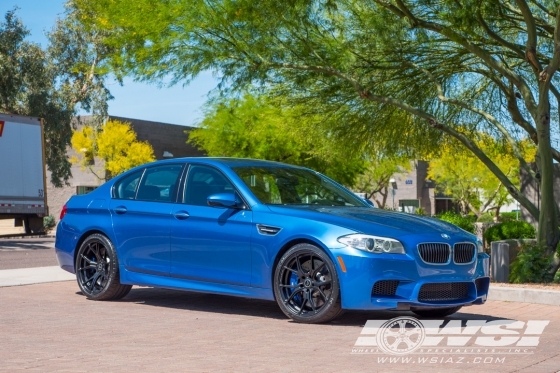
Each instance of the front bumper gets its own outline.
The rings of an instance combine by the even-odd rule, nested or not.
[[[347,247],[330,251],[337,259],[342,301],[342,308],[346,309],[367,310],[406,310],[412,308],[425,308],[448,307],[475,304],[483,304],[487,298],[489,283],[489,255],[479,252],[473,264],[461,264],[431,265],[422,262],[410,254],[373,254]],[[462,294],[458,297],[427,297],[425,292],[420,293],[423,285],[428,285],[422,289],[450,289],[460,288]],[[390,295],[374,293],[374,285],[379,281],[387,281],[393,284],[397,283],[395,291]],[[346,271],[345,273],[340,265],[340,259],[344,264]]]

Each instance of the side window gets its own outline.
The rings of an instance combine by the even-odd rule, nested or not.
[[[114,187],[114,198],[121,199],[134,199],[136,194],[136,190],[143,172],[143,170],[140,170],[129,175],[123,178],[116,183]]]
[[[176,194],[178,181],[182,169],[182,165],[163,165],[161,166],[153,167],[146,169],[145,173],[138,191],[136,198],[137,200],[148,201],[173,202]]]
[[[184,192],[183,200],[185,204],[203,206],[207,206],[207,197],[213,194],[220,193],[235,193],[235,190],[231,183],[218,171],[211,167],[198,165],[194,165],[189,168],[186,185]]]

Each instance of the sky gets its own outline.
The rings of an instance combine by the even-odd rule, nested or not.
[[[129,78],[125,78],[123,86],[116,82],[109,81],[107,86],[115,98],[109,102],[109,114],[117,116],[182,125],[193,125],[202,119],[201,106],[205,103],[208,94],[219,83],[209,72],[202,74],[184,88],[181,84],[168,88],[159,88],[155,85],[136,82]],[[7,11],[12,10],[15,6],[19,7],[17,15],[32,34],[26,40],[40,44],[44,49],[48,43],[45,33],[54,27],[56,19],[63,16],[65,0],[0,0],[0,16],[3,22]]]

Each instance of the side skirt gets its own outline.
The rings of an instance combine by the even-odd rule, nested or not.
[[[179,290],[185,290],[199,292],[234,296],[267,300],[274,300],[272,289],[260,288],[244,286],[196,281],[186,279],[135,272],[129,271],[120,266],[120,282],[123,284],[158,287]]]

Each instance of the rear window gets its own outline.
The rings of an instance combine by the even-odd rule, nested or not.
[[[135,199],[136,193],[137,188],[141,177],[144,170],[141,170],[126,176],[117,182],[114,187],[114,198],[121,199]]]
[[[146,201],[153,201],[170,202],[175,200],[178,182],[182,169],[182,165],[162,165],[164,166],[151,167],[146,170],[137,194],[136,199]]]

